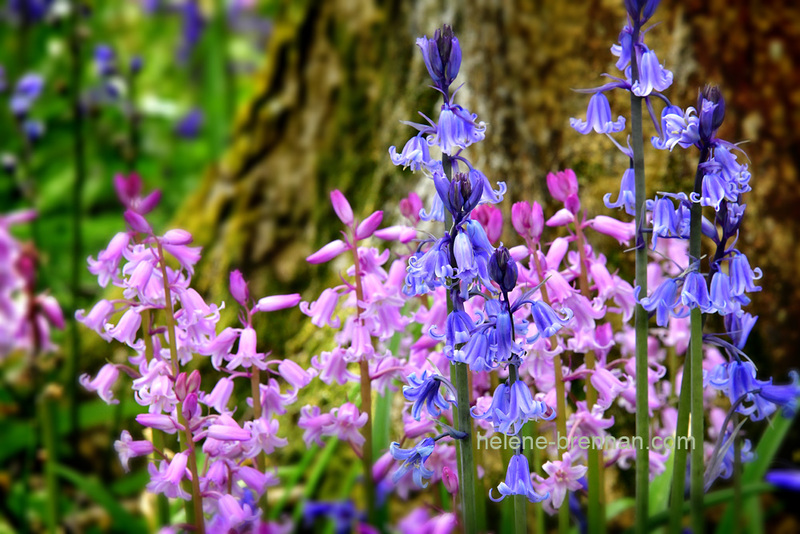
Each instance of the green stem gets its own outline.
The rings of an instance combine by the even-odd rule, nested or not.
[[[699,308],[692,308],[690,318],[691,337],[690,342],[690,353],[691,379],[689,383],[691,404],[691,434],[694,444],[691,452],[690,473],[690,481],[691,523],[694,534],[701,534],[704,530],[704,457],[703,444],[704,440],[703,371],[702,315]],[[693,202],[691,209],[689,254],[690,260],[699,262],[701,255],[702,219],[702,207],[699,202]],[[703,173],[700,165],[708,158],[708,148],[703,148],[695,176],[694,192],[699,195],[702,190]]]
[[[48,527],[48,532],[55,533],[58,529],[60,510],[59,499],[60,491],[55,470],[57,462],[57,448],[55,439],[54,424],[51,411],[49,394],[45,391],[40,397],[39,402],[43,444],[46,451],[45,470],[46,498],[48,509],[47,517]]]
[[[515,532],[519,534],[523,534],[527,533],[527,507],[528,501],[526,496],[522,495],[514,495],[514,516]],[[509,384],[512,385],[519,380],[517,366],[513,364],[509,366]],[[516,454],[523,454],[523,440],[520,438],[520,444]],[[524,425],[521,431],[524,432]],[[513,333],[513,325],[512,330]]]
[[[534,516],[535,532],[541,534],[545,534],[545,513],[542,506],[534,506]],[[538,472],[542,465],[542,453],[539,447],[535,446],[531,448],[532,456],[531,462],[532,466],[532,470],[534,473]],[[532,424],[528,425],[530,435],[533,439],[535,443],[538,433],[538,424]]]
[[[199,474],[192,431],[183,413],[183,401],[179,400],[177,404],[178,422],[184,428],[180,442],[181,448],[188,452],[187,464],[192,476],[191,484],[192,494],[191,506],[186,505],[187,519],[194,523],[195,532],[199,534],[205,534],[205,526],[202,499],[199,483]],[[165,311],[169,346],[174,378],[177,379],[180,370],[177,350],[174,311],[174,305],[172,301],[166,264],[166,258],[160,241],[157,242],[166,306]]]
[[[636,411],[635,418],[636,436],[643,446],[637,449],[635,481],[636,493],[636,507],[635,520],[637,533],[643,534],[647,533],[647,523],[649,499],[649,451],[645,444],[649,444],[650,438],[649,434],[648,395],[648,315],[641,304],[637,304],[635,309]],[[640,295],[647,296],[647,254],[646,241],[642,232],[645,219],[645,177],[642,114],[642,98],[631,92],[631,114],[633,165],[635,178],[635,219],[637,227],[635,261],[635,281],[640,287]],[[631,62],[633,84],[639,79],[638,64],[635,58]],[[639,40],[640,27],[635,23],[632,39],[634,46]]]
[[[742,483],[741,441],[735,435],[733,446],[734,454],[733,477],[733,508],[735,517],[734,528],[734,534],[741,534],[743,525],[743,519],[740,514],[743,508]],[[736,413],[731,421],[735,429],[738,425],[740,416]],[[720,431],[724,434],[725,430],[724,428]]]
[[[597,449],[593,444],[587,449],[587,458],[588,470],[587,474],[588,490],[588,531],[593,534],[602,534],[605,530],[605,510],[603,493],[604,467],[601,449]],[[579,285],[582,295],[591,301],[588,277],[588,271],[589,265],[586,253],[586,239],[580,221],[576,221],[575,226],[581,266]],[[591,411],[597,400],[597,392],[590,382],[591,374],[586,380],[586,404],[587,410]],[[596,363],[594,351],[588,351],[585,356],[585,363],[588,370],[593,371]]]
[[[82,75],[82,49],[80,23],[81,11],[79,1],[75,0],[72,4],[71,28],[69,39],[69,45],[72,61],[70,90],[72,113],[73,160],[74,181],[72,192],[72,246],[70,290],[72,295],[72,309],[77,310],[80,305],[80,277],[84,260],[82,237],[83,197],[86,169],[86,162],[83,113],[81,107]],[[72,321],[70,331],[71,349],[67,356],[64,371],[67,401],[69,409],[70,427],[74,440],[78,439],[77,432],[77,383],[76,379],[77,359],[81,351],[80,339],[77,321]]]
[[[470,393],[468,376],[469,370],[467,364],[454,362],[451,366],[451,372],[457,395],[457,404],[455,417],[457,430],[466,433],[466,438],[456,441],[458,459],[459,481],[459,490],[461,497],[463,531],[468,534],[473,534],[477,532],[476,506],[475,507],[477,480],[472,446],[473,432],[470,411]],[[448,300],[448,309],[450,304]]]
[[[260,419],[262,414],[262,409],[260,395],[260,370],[257,366],[253,365],[251,369],[251,393],[253,401],[253,412],[254,420]],[[256,456],[257,466],[262,473],[266,472],[267,459],[266,454],[262,451]],[[268,495],[266,487],[264,493],[261,499],[261,505],[264,513],[264,517],[267,517],[269,512],[268,501]]]
[[[688,436],[690,408],[690,386],[692,370],[686,361],[682,378],[675,435],[674,461],[670,505],[669,533],[674,534],[681,534],[683,530],[683,513],[682,508],[684,500],[687,458],[688,452],[686,446],[681,446],[681,439]],[[676,379],[676,375],[673,375],[673,383]],[[684,445],[688,444],[684,440]]]

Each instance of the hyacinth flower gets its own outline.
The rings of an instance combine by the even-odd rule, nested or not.
[[[135,417],[138,424],[152,430],[152,441],[134,439],[131,430],[124,430],[115,447],[126,470],[130,459],[150,455],[148,491],[173,499],[187,499],[187,516],[195,530],[272,528],[262,515],[266,489],[279,481],[267,464],[268,454],[289,443],[281,435],[278,419],[297,398],[297,390],[308,385],[316,370],[306,370],[290,360],[269,359],[270,353],[260,350],[253,322],[254,315],[293,307],[300,302],[300,295],[276,295],[257,300],[251,296],[245,279],[238,270],[230,274],[230,292],[239,308],[241,327],[220,329],[220,311],[224,304],[207,303],[191,286],[194,267],[201,258],[200,248],[191,246],[192,235],[179,228],[157,235],[145,217],[156,206],[159,196],[156,192],[144,196],[138,175],[115,178],[115,187],[124,208],[128,231],[114,236],[106,249],[88,262],[101,285],[111,283],[122,290],[122,299],[100,301],[88,312],[79,309],[75,317],[108,341],[114,340],[127,346],[131,354],[126,363],[107,362],[94,379],[84,374],[79,381],[109,403],[116,402],[113,391],[123,375],[130,377],[135,401],[148,411]],[[234,420],[235,410],[228,405],[238,386],[251,394],[247,401],[252,408]],[[208,390],[202,387],[199,370],[187,371],[184,367],[207,356],[215,376],[205,376]],[[170,457],[164,446],[164,434],[178,436],[178,450]],[[207,458],[201,466],[197,461],[196,447],[201,447]],[[261,382],[260,373],[272,375],[267,384]],[[160,521],[166,524],[168,517],[161,516]]]
[[[407,229],[379,229],[384,213],[378,210],[362,220],[357,219],[350,204],[342,192],[335,190],[330,194],[333,210],[345,228],[340,239],[333,240],[306,258],[312,264],[326,263],[345,253],[350,253],[353,262],[344,272],[342,285],[324,289],[316,302],[300,302],[300,309],[319,327],[329,326],[340,330],[334,335],[335,347],[312,358],[312,364],[320,379],[328,383],[359,382],[362,402],[360,408],[349,402],[324,414],[318,407],[305,406],[299,422],[306,443],[323,443],[321,437],[336,437],[349,443],[362,462],[369,521],[375,521],[376,501],[375,481],[373,477],[372,436],[373,417],[371,400],[373,389],[382,394],[404,370],[405,359],[392,353],[388,346],[392,338],[400,339],[411,320],[401,312],[408,297],[402,290],[404,275],[404,260],[397,259],[388,264],[389,250],[365,246],[364,241],[374,237],[388,241],[406,241]],[[421,390],[411,396],[421,395],[431,411],[448,407],[443,399],[436,399],[434,391],[421,384]],[[423,375],[420,380],[425,381],[429,376]],[[408,228],[414,236],[417,231]],[[359,372],[352,372],[356,366]]]

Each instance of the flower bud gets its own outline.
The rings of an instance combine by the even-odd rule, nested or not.
[[[230,279],[229,284],[230,292],[236,301],[243,306],[247,306],[250,297],[247,283],[244,279],[243,276],[239,270],[235,270],[230,272]]]
[[[581,204],[577,194],[573,193],[574,194],[569,195],[565,201],[564,200],[565,208],[569,211],[576,216],[580,209]]]
[[[513,290],[516,285],[518,273],[516,263],[510,255],[508,250],[502,245],[495,250],[489,261],[489,272],[490,276],[500,287],[503,292],[509,292]]]
[[[361,240],[370,237],[381,223],[383,218],[383,211],[376,211],[360,223],[357,228],[355,234],[355,240]]]
[[[567,169],[554,173],[548,173],[546,180],[548,189],[552,197],[558,201],[565,202],[569,196],[578,192],[578,185],[576,175],[572,169]]]
[[[443,25],[442,29],[437,29],[432,39],[425,37],[417,39],[417,45],[421,49],[426,67],[435,84],[443,93],[447,94],[450,85],[458,75],[461,63],[461,50],[457,38],[449,25]]]
[[[341,191],[335,190],[330,193],[331,200],[335,213],[345,226],[351,226],[354,220],[351,206]]]
[[[442,470],[442,480],[445,487],[448,492],[452,495],[458,494],[459,482],[457,474],[452,470],[446,466]]]
[[[725,113],[725,101],[718,86],[708,84],[700,92],[698,98],[699,133],[702,141],[707,143],[722,124]]]

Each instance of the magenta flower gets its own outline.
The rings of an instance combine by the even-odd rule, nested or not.
[[[300,417],[297,425],[305,430],[302,438],[308,447],[314,442],[321,446],[324,444],[320,437],[325,435],[325,428],[333,423],[333,415],[329,413],[322,414],[319,407],[307,405],[302,408]]]
[[[277,295],[260,298],[253,311],[264,312],[270,312],[293,307],[297,305],[303,298],[298,294],[288,294],[284,295]]]
[[[192,496],[181,487],[181,483],[184,478],[192,478],[187,467],[187,452],[182,452],[175,455],[171,462],[161,461],[157,468],[153,462],[147,467],[150,474],[151,480],[146,486],[149,491],[157,494],[161,493],[170,498],[180,498],[186,500],[190,500]]]
[[[114,447],[118,454],[125,472],[129,472],[129,468],[128,463],[130,458],[145,456],[151,454],[154,449],[153,445],[150,441],[144,440],[133,440],[130,434],[127,430],[123,430],[121,434],[120,440],[115,441]]]
[[[586,466],[572,466],[572,458],[569,452],[565,452],[562,457],[562,461],[548,461],[541,467],[549,476],[545,481],[552,497],[552,504],[554,508],[560,508],[566,496],[568,491],[574,491],[583,487],[579,481],[586,473],[588,469]]]
[[[105,364],[94,379],[90,381],[90,376],[86,374],[81,375],[79,379],[80,383],[89,391],[93,391],[97,392],[101,399],[108,404],[118,404],[120,400],[114,399],[113,387],[120,373],[115,364]]]

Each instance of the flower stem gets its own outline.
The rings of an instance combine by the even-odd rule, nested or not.
[[[587,458],[588,470],[587,474],[588,490],[588,529],[590,533],[599,534],[605,532],[605,510],[603,494],[604,468],[602,449],[598,450],[593,444],[587,449]],[[579,284],[582,295],[591,301],[588,277],[588,271],[589,265],[586,253],[586,240],[580,221],[576,221],[575,225],[581,265]],[[592,408],[597,401],[597,392],[590,382],[591,373],[586,381],[586,408],[591,413]],[[594,351],[588,351],[585,356],[585,363],[587,370],[593,371],[596,363]]]
[[[704,461],[703,440],[704,436],[703,389],[702,314],[698,307],[691,309],[690,322],[691,335],[690,342],[690,353],[691,379],[690,383],[691,417],[691,434],[694,444],[691,452],[690,473],[690,481],[691,523],[694,534],[701,534],[704,530]],[[689,256],[691,261],[699,261],[701,254],[702,220],[702,205],[698,202],[693,202],[691,208]],[[702,190],[703,172],[700,166],[708,157],[708,148],[703,148],[695,175],[694,192],[699,195]],[[684,379],[683,386],[688,383]]]
[[[43,443],[46,453],[46,460],[44,469],[48,512],[46,516],[48,525],[47,532],[53,533],[57,532],[60,513],[60,489],[58,485],[56,473],[56,466],[58,462],[54,428],[55,424],[51,408],[51,395],[46,388],[39,398],[40,417]]]
[[[670,512],[669,533],[674,534],[681,534],[683,530],[683,506],[685,491],[686,469],[688,452],[685,446],[680,446],[681,438],[688,436],[688,431],[690,415],[690,389],[688,385],[691,380],[691,366],[685,363],[682,379],[676,424],[673,472],[670,505]],[[673,382],[678,378],[673,375]]]
[[[364,475],[364,489],[366,498],[369,523],[374,525],[377,517],[375,484],[372,473],[373,461],[373,426],[371,377],[367,355],[362,355],[360,362],[360,377],[361,411],[367,414],[367,421],[363,428],[363,433],[365,440],[361,457]],[[356,321],[360,323],[362,309],[360,305],[363,300],[363,290],[361,278],[360,262],[357,244],[352,249],[355,273],[356,296],[357,300],[356,309]]]
[[[556,393],[556,440],[560,459],[567,448],[561,445],[566,445],[558,438],[567,436],[566,426],[567,416],[566,411],[565,388],[563,377],[562,363],[560,354],[556,354],[553,360],[554,366]],[[569,532],[569,507],[562,505],[558,511],[558,530],[560,534],[565,534]],[[544,279],[540,260],[537,254],[532,255],[538,278],[541,283]],[[546,284],[542,284],[540,289],[543,301],[550,306],[551,303],[547,291]]]
[[[734,436],[733,451],[734,451],[733,480],[733,507],[735,519],[734,524],[734,534],[738,534],[742,532],[743,519],[740,514],[743,508],[742,482],[741,442],[738,436]],[[738,425],[740,417],[739,414],[735,414],[732,420],[735,429]],[[724,434],[724,428],[720,431]]]
[[[184,427],[182,434],[181,445],[188,453],[187,463],[192,477],[191,484],[193,509],[187,505],[187,516],[194,524],[196,533],[205,534],[205,526],[202,499],[199,483],[199,475],[192,432],[189,423],[183,413],[183,402],[179,401],[177,405],[178,418],[180,425]],[[176,380],[180,371],[177,351],[174,310],[167,272],[166,260],[160,240],[157,245],[159,256],[159,262],[162,276],[165,301],[165,311],[170,354],[171,359],[174,377]]]
[[[260,393],[260,370],[257,366],[253,365],[250,372],[251,384],[251,393],[253,401],[253,414],[255,420],[260,419],[262,414],[261,398]],[[266,471],[266,453],[262,450],[256,458],[258,470],[263,473]],[[264,517],[267,517],[269,512],[268,503],[268,495],[266,486],[261,501],[261,505],[264,513]]]
[[[515,532],[519,534],[523,534],[527,533],[527,505],[528,501],[525,495],[515,495],[514,500]],[[519,380],[518,373],[518,366],[513,364],[509,366],[509,385],[512,385]],[[521,438],[519,447],[515,454],[523,454],[523,441]],[[525,424],[521,430],[524,433]],[[513,333],[513,324],[512,331]]]
[[[635,220],[637,226],[635,260],[635,280],[642,296],[647,296],[647,254],[646,241],[642,230],[645,223],[645,179],[642,110],[642,98],[631,92],[631,115],[633,166],[635,179]],[[648,353],[648,315],[641,304],[636,303],[635,314],[636,412],[635,416],[636,436],[641,444],[649,444]],[[643,446],[637,449],[635,474],[636,500],[635,527],[638,534],[646,534],[649,502],[649,449]],[[636,47],[639,40],[640,28],[638,22],[634,27],[632,38],[633,47],[631,64],[633,84],[637,82],[639,77]]]

